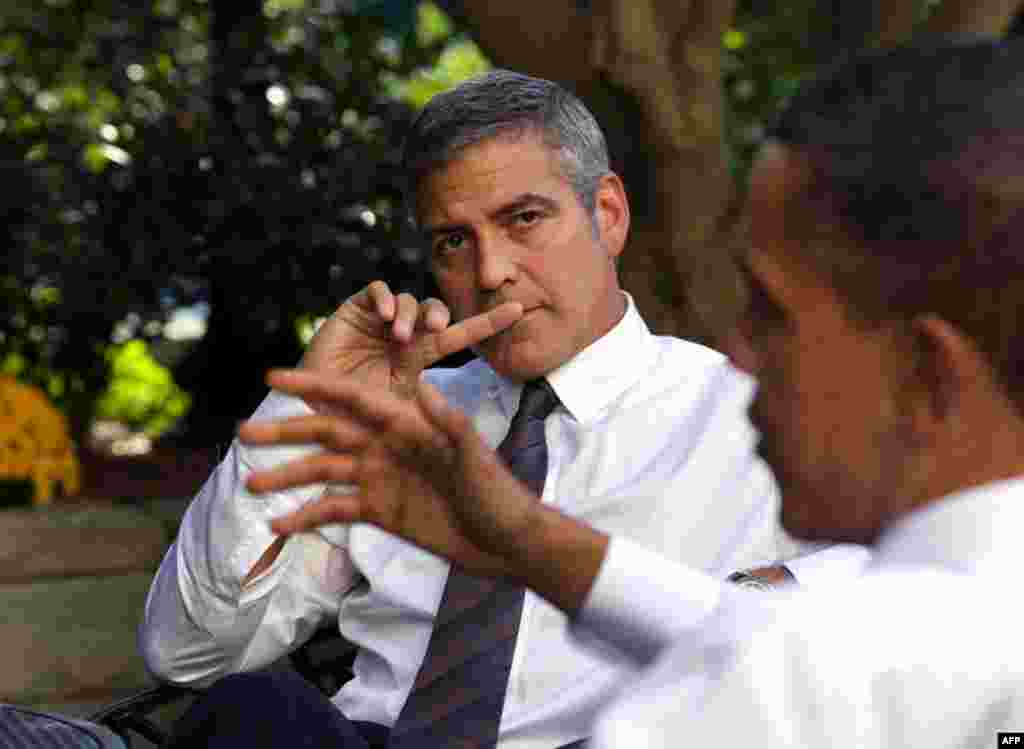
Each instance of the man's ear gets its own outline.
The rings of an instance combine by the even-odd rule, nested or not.
[[[920,397],[913,408],[915,426],[924,433],[958,427],[962,410],[977,387],[991,385],[991,369],[986,358],[960,329],[945,319],[932,315],[915,317],[911,327],[914,345],[916,385]]]
[[[600,179],[595,195],[594,211],[596,224],[602,241],[608,249],[611,257],[617,257],[624,248],[630,224],[630,211],[627,197],[622,181],[616,174],[609,172]]]

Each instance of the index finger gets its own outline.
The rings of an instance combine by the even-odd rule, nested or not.
[[[522,304],[515,302],[507,302],[487,312],[466,319],[436,334],[425,337],[423,342],[424,350],[424,368],[428,367],[444,357],[473,345],[503,331],[519,320],[523,314]]]
[[[387,435],[398,442],[400,448],[444,450],[449,446],[448,438],[418,413],[414,403],[383,389],[367,388],[365,384],[345,378],[328,378],[313,372],[294,370],[270,370],[266,382],[274,389],[303,399],[328,403],[335,411],[324,424],[336,429],[341,442],[345,441],[343,434],[358,435],[369,428],[380,438]]]

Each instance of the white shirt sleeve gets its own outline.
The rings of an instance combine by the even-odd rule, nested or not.
[[[673,562],[623,537],[612,537],[598,575],[574,624],[574,634],[587,641],[593,635],[613,646],[640,664],[649,663],[667,645],[684,632],[699,629],[717,607],[726,585],[703,573]]]
[[[755,631],[770,605],[759,599],[764,594],[740,590],[700,571],[678,564],[623,537],[612,537],[604,560],[586,601],[574,625],[574,634],[595,649],[611,646],[639,664],[649,664],[664,649],[683,636],[700,634],[705,640],[714,639],[720,643],[743,639]],[[870,561],[871,553],[866,547],[838,543],[786,561],[800,587],[819,587],[855,579]]]
[[[793,575],[800,587],[813,588],[821,586],[838,584],[845,580],[850,580],[859,576],[867,566],[871,559],[871,552],[867,547],[853,544],[833,544],[785,561],[785,565]]]
[[[1012,646],[1020,626],[1016,617],[992,615],[1005,603],[1008,578],[1000,579],[903,564],[880,575],[876,572],[831,589],[752,597],[774,600],[774,615],[739,647],[722,650],[709,643],[682,638],[666,652],[599,717],[590,746],[594,749],[669,749],[680,745],[680,735],[692,746],[818,747],[894,749],[917,745],[953,749],[994,745],[996,732],[1018,730],[1024,710],[1021,688],[1024,665]]]
[[[326,618],[337,614],[340,596],[354,585],[358,577],[344,546],[329,544],[320,534],[298,534],[290,538],[271,567],[244,587],[242,581],[275,538],[269,527],[268,519],[295,509],[322,494],[324,486],[309,486],[265,496],[252,495],[243,486],[249,473],[309,454],[311,447],[251,448],[236,442],[187,509],[176,541],[162,561],[148,596],[140,636],[142,650],[148,669],[160,678],[181,683],[206,683],[226,673],[260,667],[272,662],[310,635]],[[310,412],[300,400],[272,392],[254,414],[253,420],[270,420]]]

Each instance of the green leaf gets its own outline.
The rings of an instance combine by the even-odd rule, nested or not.
[[[428,47],[438,43],[451,36],[453,32],[453,24],[446,14],[432,2],[420,2],[417,11],[417,40],[420,46]]]
[[[723,34],[722,42],[724,47],[729,50],[734,51],[741,49],[747,44],[747,34],[742,31],[734,29],[730,29]]]
[[[25,369],[27,362],[24,356],[17,352],[11,352],[5,356],[0,367],[0,372],[8,375],[17,376]]]

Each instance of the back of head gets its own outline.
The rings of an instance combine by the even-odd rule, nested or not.
[[[465,148],[488,139],[536,134],[547,145],[558,152],[564,175],[573,187],[588,212],[592,212],[594,196],[600,178],[610,170],[605,139],[595,119],[578,98],[555,83],[505,70],[495,70],[467,81],[432,98],[414,121],[404,146],[403,166],[415,189],[425,177],[449,164]]]
[[[806,261],[821,272],[844,298],[852,314],[868,324],[934,314],[960,327],[989,359],[1012,399],[1024,405],[1024,254],[1016,248],[1024,226],[1024,41],[969,38],[860,54],[846,60],[803,89],[790,102],[769,135],[797,154],[807,173],[801,193],[787,200],[786,227],[801,240]]]

